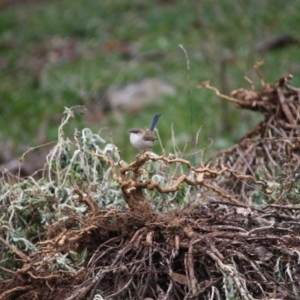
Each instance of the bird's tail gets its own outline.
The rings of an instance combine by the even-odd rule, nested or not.
[[[154,131],[155,128],[158,122],[161,115],[162,114],[156,114],[153,116],[152,123],[150,129],[150,131]]]

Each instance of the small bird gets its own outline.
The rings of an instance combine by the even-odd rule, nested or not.
[[[152,148],[154,141],[158,139],[157,138],[153,133],[154,130],[158,122],[161,115],[162,114],[155,114],[152,119],[152,123],[149,130],[139,129],[141,128],[136,128],[129,130],[130,134],[130,141],[131,143],[136,149],[141,150],[148,150]]]

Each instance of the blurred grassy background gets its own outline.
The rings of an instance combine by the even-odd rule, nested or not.
[[[197,85],[206,80],[226,94],[239,87],[250,88],[244,79],[245,75],[254,80],[259,88],[259,81],[252,69],[255,62],[263,60],[266,64],[261,69],[267,82],[272,82],[285,73],[294,74],[292,85],[300,86],[300,57],[299,44],[262,53],[256,50],[257,43],[281,34],[288,34],[299,40],[300,10],[300,1],[244,0],[195,1],[163,0],[159,1],[125,0],[89,0],[13,1],[7,6],[0,1],[0,141],[13,140],[15,147],[21,144],[32,146],[56,139],[58,126],[65,106],[88,105],[93,92],[112,86],[127,83],[149,77],[158,77],[168,80],[176,87],[177,96],[165,98],[162,106],[147,108],[139,112],[108,113],[95,122],[89,123],[78,113],[68,127],[70,134],[76,128],[90,127],[97,132],[102,129],[103,139],[112,139],[122,152],[124,160],[132,160],[136,152],[129,143],[128,129],[135,127],[148,127],[154,112],[162,112],[162,117],[158,126],[163,145],[167,152],[172,151],[171,128],[173,124],[177,145],[182,151],[187,143],[186,155],[193,150],[196,132],[201,128],[197,150],[205,148],[213,140],[211,151],[229,146],[240,139],[245,132],[262,117],[246,112],[242,112],[224,103],[210,91],[196,89]],[[140,55],[156,54],[154,59],[132,59],[125,57],[123,47],[133,49]],[[178,44],[184,45],[189,57],[189,71],[184,53]],[[64,53],[59,52],[60,44],[64,45]],[[161,152],[158,143],[154,149],[157,153]]]

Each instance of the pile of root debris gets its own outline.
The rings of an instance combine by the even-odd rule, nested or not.
[[[300,166],[300,117],[299,113],[300,93],[300,89],[290,85],[289,82],[293,76],[289,74],[283,76],[276,82],[272,84],[265,83],[259,71],[259,64],[256,68],[261,80],[262,90],[256,91],[251,81],[252,90],[239,89],[232,92],[230,97],[221,94],[206,82],[203,84],[208,88],[214,90],[221,98],[234,104],[240,108],[259,112],[264,115],[264,120],[248,132],[237,144],[230,148],[217,153],[213,158],[217,159],[216,167],[219,171],[226,167],[243,176],[243,180],[232,176],[228,177],[222,176],[213,182],[220,187],[224,187],[230,191],[232,197],[237,197],[239,201],[252,204],[260,204],[267,203],[279,200],[286,200],[295,204],[299,203],[299,194],[295,192],[300,174],[298,171]],[[252,177],[263,180],[266,184],[268,188],[263,190],[262,186],[252,185]]]
[[[100,294],[105,299],[194,299],[261,299],[299,299],[300,279],[299,261],[300,257],[299,215],[292,207],[269,206],[262,210],[236,204],[215,202],[180,211],[174,211],[166,215],[139,215],[131,212],[109,211],[99,211],[96,215],[87,215],[82,231],[70,230],[63,226],[54,225],[48,230],[56,232],[53,237],[39,243],[38,251],[29,256],[18,257],[25,263],[11,279],[2,284],[1,299],[96,299],[95,294]],[[85,248],[88,254],[80,269],[75,271],[62,268],[50,269],[51,261],[60,255],[74,264],[79,263],[79,258],[73,257],[71,253],[81,253]]]
[[[265,120],[243,138],[239,144],[220,153],[217,160],[196,167],[181,158],[160,156],[148,152],[138,155],[130,165],[123,162],[112,144],[100,148],[101,139],[87,130],[74,135],[74,152],[65,144],[59,128],[59,142],[47,158],[47,178],[40,182],[23,181],[16,189],[4,185],[1,205],[5,208],[9,217],[2,217],[3,227],[0,238],[0,249],[2,258],[0,292],[0,300],[55,299],[142,299],[287,299],[300,299],[300,205],[296,205],[299,192],[299,149],[298,132],[299,90],[288,85],[289,76],[284,76],[272,85],[263,83],[261,91],[235,90],[230,97],[220,96],[244,109],[256,110],[265,114]],[[24,229],[23,238],[17,239],[14,229],[26,225],[33,229]],[[64,125],[72,114],[69,110]],[[22,203],[17,201],[26,196]]]

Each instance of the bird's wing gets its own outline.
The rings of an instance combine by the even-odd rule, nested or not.
[[[157,137],[153,135],[153,133],[149,131],[146,131],[144,136],[144,140],[147,141],[152,141],[157,140]]]

